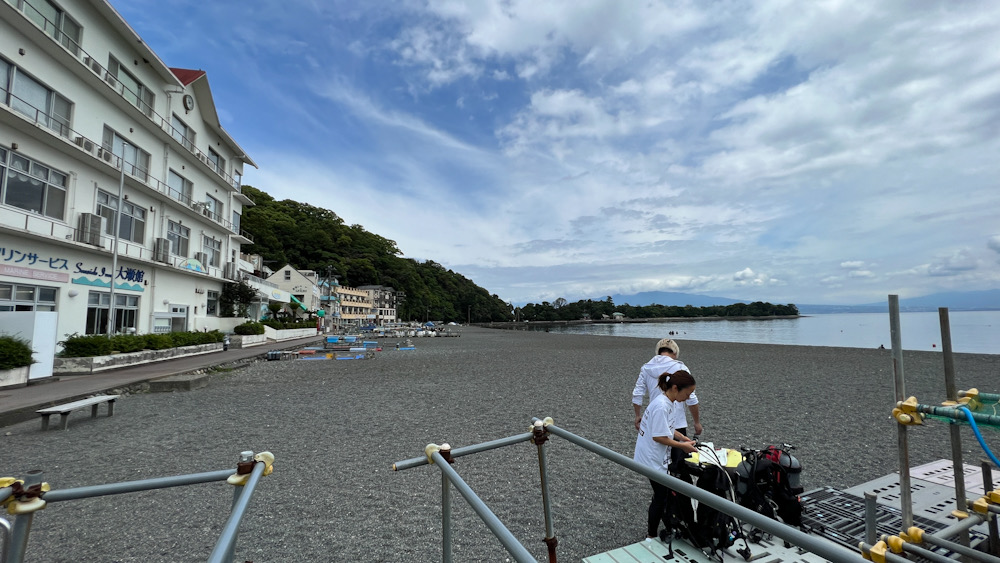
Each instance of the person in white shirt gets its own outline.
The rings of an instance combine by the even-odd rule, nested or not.
[[[641,419],[633,458],[637,463],[668,474],[669,453],[672,449],[693,454],[696,450],[693,441],[675,430],[672,426],[675,411],[683,408],[682,402],[688,398],[695,389],[695,380],[687,371],[677,371],[672,374],[663,373],[656,384],[660,392],[650,403]],[[669,526],[669,512],[670,488],[650,479],[653,495],[648,511],[647,524],[647,539],[656,538],[660,520]]]
[[[679,347],[675,340],[665,338],[658,341],[655,348],[657,354],[642,367],[632,393],[632,401],[635,417],[635,425],[638,430],[642,416],[642,403],[645,396],[649,396],[650,403],[660,392],[657,386],[660,375],[664,373],[674,373],[681,370],[691,373],[684,363],[678,360],[679,352]],[[694,432],[695,436],[701,435],[703,429],[700,419],[699,401],[696,394],[692,394],[674,413],[673,428],[686,436],[687,432],[687,419],[684,406],[690,411],[694,422]],[[675,465],[682,459],[679,451],[673,454]]]

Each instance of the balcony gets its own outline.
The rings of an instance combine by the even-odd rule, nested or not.
[[[98,59],[86,51],[75,41],[64,34],[55,23],[47,19],[27,2],[22,2],[20,8],[7,2],[0,2],[0,10],[8,9],[18,13],[27,25],[20,28],[26,32],[33,27],[55,48],[75,60],[117,94],[120,99],[137,110],[138,114],[144,117],[173,140],[176,145],[191,154],[237,193],[242,194],[240,182],[214,163],[209,156],[200,150],[178,130],[173,127],[170,120],[160,115],[150,106],[144,102],[139,94],[127,88],[113,75],[102,66]],[[243,195],[244,204],[252,205],[253,201]],[[37,21],[43,22],[40,26]]]

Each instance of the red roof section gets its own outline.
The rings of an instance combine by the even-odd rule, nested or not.
[[[206,72],[202,70],[196,70],[176,68],[169,68],[185,87],[206,74]]]

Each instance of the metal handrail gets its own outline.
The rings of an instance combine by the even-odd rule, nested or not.
[[[76,146],[96,160],[102,161],[120,171],[124,159],[112,152],[110,148],[89,138],[69,127],[55,120],[45,112],[11,93],[9,98],[17,100],[36,111],[33,118],[10,104],[0,103],[0,107],[6,107],[11,113],[29,120],[34,124],[52,129],[51,121],[59,125],[59,135],[67,140],[71,138]],[[194,201],[188,196],[174,189],[166,183],[151,175],[145,170],[125,161],[126,165],[125,174],[153,190],[185,205],[224,227],[228,231],[254,241],[249,234],[236,228],[233,223],[225,219],[219,214],[202,210],[199,202]],[[92,150],[87,150],[88,143]]]
[[[242,193],[240,182],[212,162],[209,156],[196,147],[192,141],[185,136],[183,132],[173,127],[170,121],[157,113],[154,109],[143,102],[139,94],[127,88],[117,78],[108,71],[76,41],[70,38],[52,22],[27,2],[23,2],[20,8],[15,5],[10,5],[13,10],[21,12],[23,17],[37,27],[37,22],[24,11],[28,8],[32,9],[45,23],[40,26],[41,31],[53,41],[62,47],[78,61],[86,67],[121,97],[135,107],[157,127],[164,131],[175,141],[195,156],[211,170],[239,193]],[[47,31],[50,24],[56,33],[68,42],[73,45],[72,49],[68,47],[59,39]],[[134,103],[125,93],[126,92],[135,97],[138,103]],[[108,78],[114,79],[115,84],[111,84]]]

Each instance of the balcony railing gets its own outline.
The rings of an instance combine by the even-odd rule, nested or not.
[[[0,107],[8,107],[11,113],[37,125],[53,130],[61,137],[70,140],[81,150],[95,159],[100,160],[120,171],[124,160],[112,152],[111,148],[90,139],[54,119],[43,111],[33,106],[26,101],[11,94],[9,99],[18,101],[17,110],[0,99]],[[142,184],[185,205],[222,226],[230,232],[245,237],[252,242],[252,238],[218,213],[211,212],[200,202],[195,202],[188,196],[176,190],[160,180],[148,174],[146,170],[131,163],[125,162],[125,174]],[[33,111],[25,111],[29,107]]]
[[[14,10],[19,10],[25,19],[37,27],[54,42],[61,46],[71,55],[103,81],[122,98],[135,107],[152,122],[152,124],[167,133],[175,142],[193,155],[235,190],[241,193],[241,186],[239,181],[231,176],[206,154],[200,150],[179,130],[173,127],[170,120],[161,116],[150,106],[143,101],[141,95],[124,86],[119,80],[102,66],[98,60],[87,52],[74,40],[58,29],[57,24],[47,19],[27,2],[22,2],[20,8],[12,4]],[[45,23],[39,25],[36,19],[29,15],[29,10]]]

